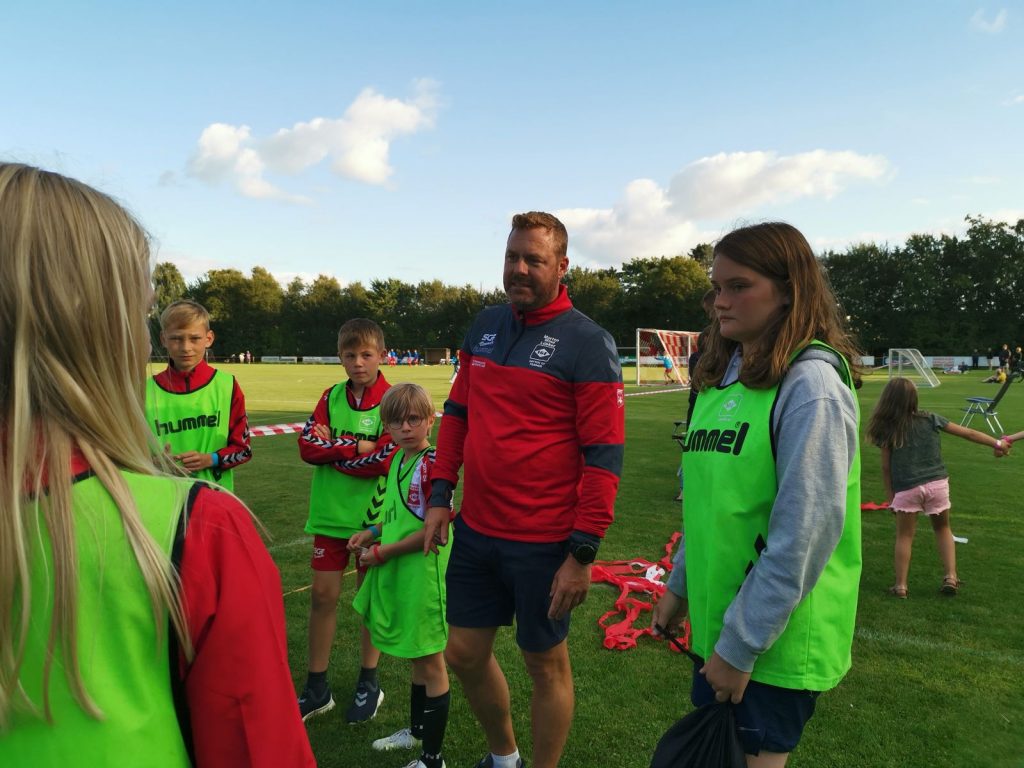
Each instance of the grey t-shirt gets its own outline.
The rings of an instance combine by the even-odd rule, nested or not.
[[[893,491],[898,492],[906,490],[937,480],[947,478],[948,474],[941,455],[941,434],[949,420],[938,414],[927,412],[920,412],[913,418],[904,446],[891,450],[891,474]]]

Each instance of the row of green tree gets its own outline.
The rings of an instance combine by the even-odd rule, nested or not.
[[[861,244],[820,256],[845,313],[866,354],[883,355],[890,347],[915,347],[927,354],[966,354],[977,348],[983,353],[1004,342],[1014,344],[1024,336],[1019,308],[1024,304],[1024,218],[1011,225],[970,216],[963,236],[913,235],[903,245]],[[506,301],[501,290],[481,291],[468,285],[451,287],[437,280],[409,284],[393,277],[341,286],[335,278],[322,275],[308,284],[297,277],[285,289],[262,267],[253,268],[249,277],[235,269],[212,270],[188,285],[175,265],[164,261],[155,267],[156,315],[170,302],[185,296],[209,308],[217,335],[217,355],[227,355],[250,349],[254,354],[325,355],[335,352],[337,327],[348,317],[372,317],[382,325],[389,348],[458,347],[474,316],[483,306]],[[712,246],[702,243],[683,255],[631,259],[618,268],[594,269],[571,267],[565,280],[575,305],[611,332],[620,347],[632,346],[637,327],[695,330],[705,325],[699,301],[708,288]]]

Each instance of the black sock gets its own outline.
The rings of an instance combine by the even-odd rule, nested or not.
[[[368,668],[363,667],[360,671],[358,683],[366,682],[373,688],[379,688],[377,669],[376,667]]]
[[[427,698],[426,693],[426,686],[413,683],[410,689],[410,712],[411,734],[415,737],[422,740],[424,727],[423,718],[423,712]]]
[[[438,697],[426,697],[423,710],[423,747],[420,759],[429,768],[441,768],[442,762],[442,747],[449,714],[450,692],[446,692]]]
[[[327,691],[328,687],[326,678],[327,672],[326,670],[322,672],[308,672],[306,686],[316,698],[322,698]]]

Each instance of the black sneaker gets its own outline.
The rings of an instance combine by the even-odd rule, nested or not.
[[[494,765],[492,753],[489,753],[476,764],[475,768],[493,768]],[[517,761],[516,768],[527,768],[524,760],[520,757]]]
[[[314,695],[312,691],[307,687],[298,699],[299,707],[303,722],[312,717],[326,712],[334,708],[335,704],[329,687],[326,688],[323,696],[318,698]]]
[[[384,698],[384,693],[378,686],[361,680],[357,687],[353,702],[348,709],[346,716],[348,722],[353,724],[367,721],[375,717],[378,709]]]

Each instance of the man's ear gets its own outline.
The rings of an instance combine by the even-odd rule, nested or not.
[[[211,347],[215,339],[215,335],[212,329],[207,331],[207,335],[206,344],[207,348]]]

